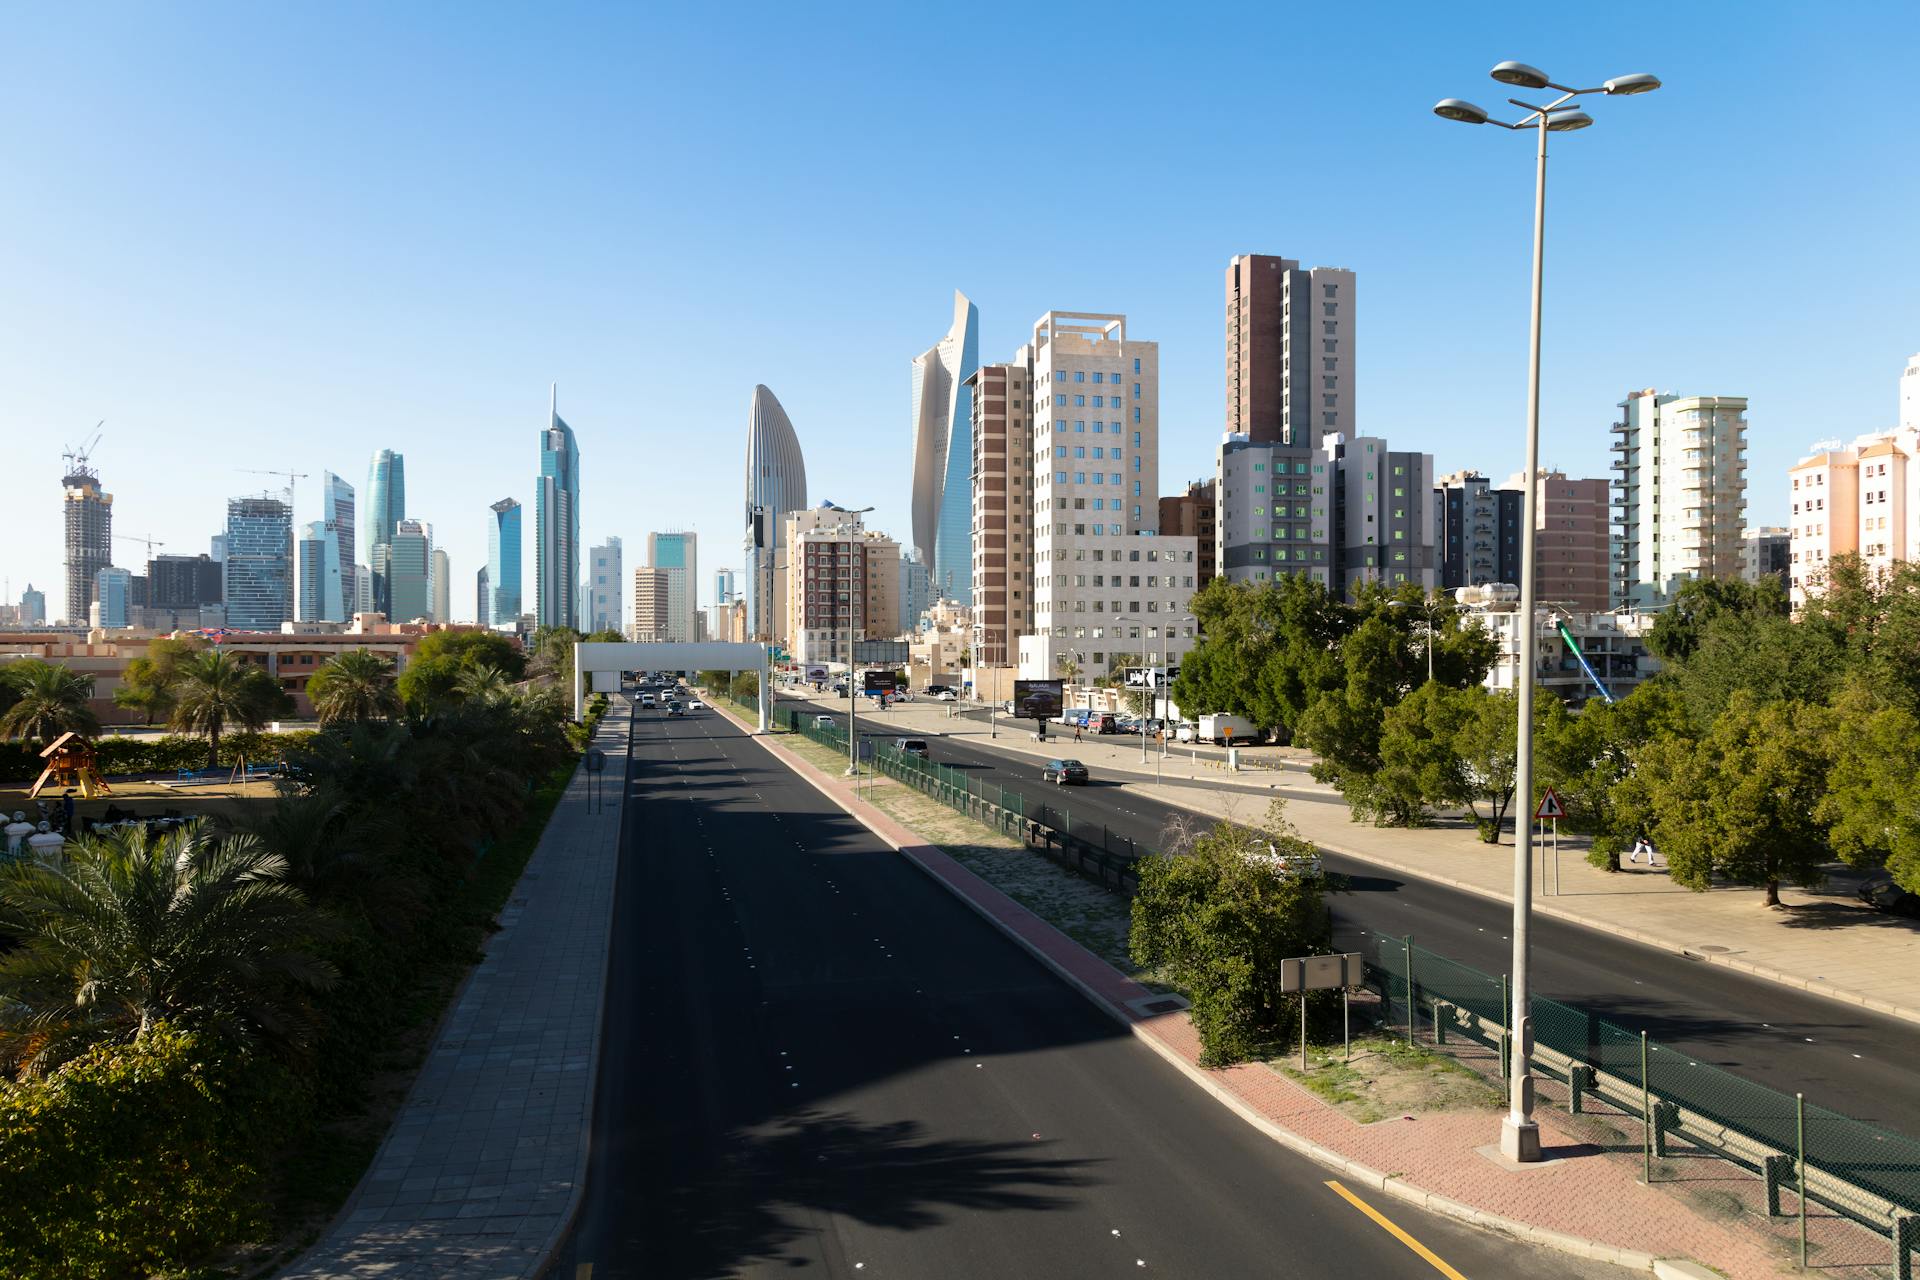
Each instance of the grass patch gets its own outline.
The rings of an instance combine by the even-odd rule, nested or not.
[[[1479,1074],[1439,1052],[1380,1034],[1366,1034],[1352,1041],[1352,1061],[1345,1061],[1337,1047],[1308,1047],[1308,1071],[1301,1073],[1295,1057],[1270,1059],[1268,1066],[1298,1083],[1361,1123],[1417,1112],[1497,1109],[1505,1104],[1502,1093]]]

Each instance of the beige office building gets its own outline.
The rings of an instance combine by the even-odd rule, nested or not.
[[[634,571],[632,622],[628,632],[632,640],[638,642],[665,642],[675,639],[674,630],[676,615],[674,608],[673,576],[670,570],[644,565]]]
[[[1030,507],[1034,481],[1032,384],[1025,359],[1016,362],[984,365],[970,380],[973,419],[972,611],[975,647],[982,663],[997,667],[1012,663],[1016,637],[1032,629],[1032,517]]]
[[[1920,552],[1920,429],[1905,427],[1860,437],[1847,446],[1830,441],[1790,470],[1789,582],[1791,599],[1796,609],[1824,591],[1832,559],[1845,555],[1858,555],[1869,573],[1880,574]]]
[[[865,529],[860,515],[826,506],[788,514],[784,546],[789,561],[786,575],[785,642],[796,663],[848,663],[852,657],[847,641],[891,639],[900,631],[899,584],[900,547],[891,537]]]
[[[1655,609],[1667,603],[1683,582],[1696,579],[1735,578],[1740,574],[1745,523],[1747,398],[1731,396],[1677,396],[1648,389],[1632,393],[1621,403],[1622,419],[1612,424],[1618,491],[1615,501],[1621,533],[1613,558],[1612,604]]]

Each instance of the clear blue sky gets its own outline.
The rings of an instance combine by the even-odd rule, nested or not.
[[[1579,474],[1604,474],[1613,405],[1636,387],[1751,397],[1750,520],[1784,522],[1786,469],[1809,441],[1891,425],[1899,370],[1920,344],[1910,5],[1666,4],[1481,13],[1456,6],[1015,6],[201,5],[14,8],[0,40],[0,411],[8,500],[0,504],[0,573],[61,599],[60,445],[108,422],[95,460],[116,500],[116,529],[201,551],[253,466],[305,470],[297,519],[315,519],[322,468],[363,486],[369,453],[384,445],[407,454],[410,513],[433,522],[454,563],[456,615],[470,613],[488,502],[529,498],[550,379],[584,451],[583,542],[621,534],[637,564],[649,529],[697,528],[702,571],[737,562],[745,413],[756,381],[774,388],[799,429],[814,498],[875,507],[880,527],[907,534],[909,359],[942,335],[956,286],[980,305],[983,359],[1005,359],[1046,308],[1121,312],[1162,350],[1163,485],[1208,474],[1223,418],[1221,269],[1235,252],[1273,253],[1359,272],[1359,427],[1502,479],[1520,464],[1531,166],[1528,138],[1438,122],[1428,110],[1443,95],[1500,103],[1486,68],[1514,56],[1576,83],[1647,69],[1668,83],[1651,97],[1596,103],[1597,128],[1558,141],[1550,175],[1545,460]]]

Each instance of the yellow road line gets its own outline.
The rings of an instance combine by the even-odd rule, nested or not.
[[[1348,1189],[1337,1180],[1328,1180],[1325,1184],[1332,1189],[1450,1280],[1467,1280],[1464,1276],[1401,1228]]]

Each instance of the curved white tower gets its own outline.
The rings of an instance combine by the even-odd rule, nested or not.
[[[953,324],[942,340],[912,361],[912,533],[914,549],[928,568],[934,597],[970,603],[972,591],[971,544],[972,506],[972,399],[967,381],[978,369],[978,312],[962,292],[955,290]]]
[[[804,462],[795,430],[779,401],[766,385],[755,385],[750,406],[746,458],[744,561],[748,635],[753,639],[772,636],[772,623],[779,611],[773,599],[775,566],[784,538],[783,523],[786,513],[807,508],[807,489]]]

